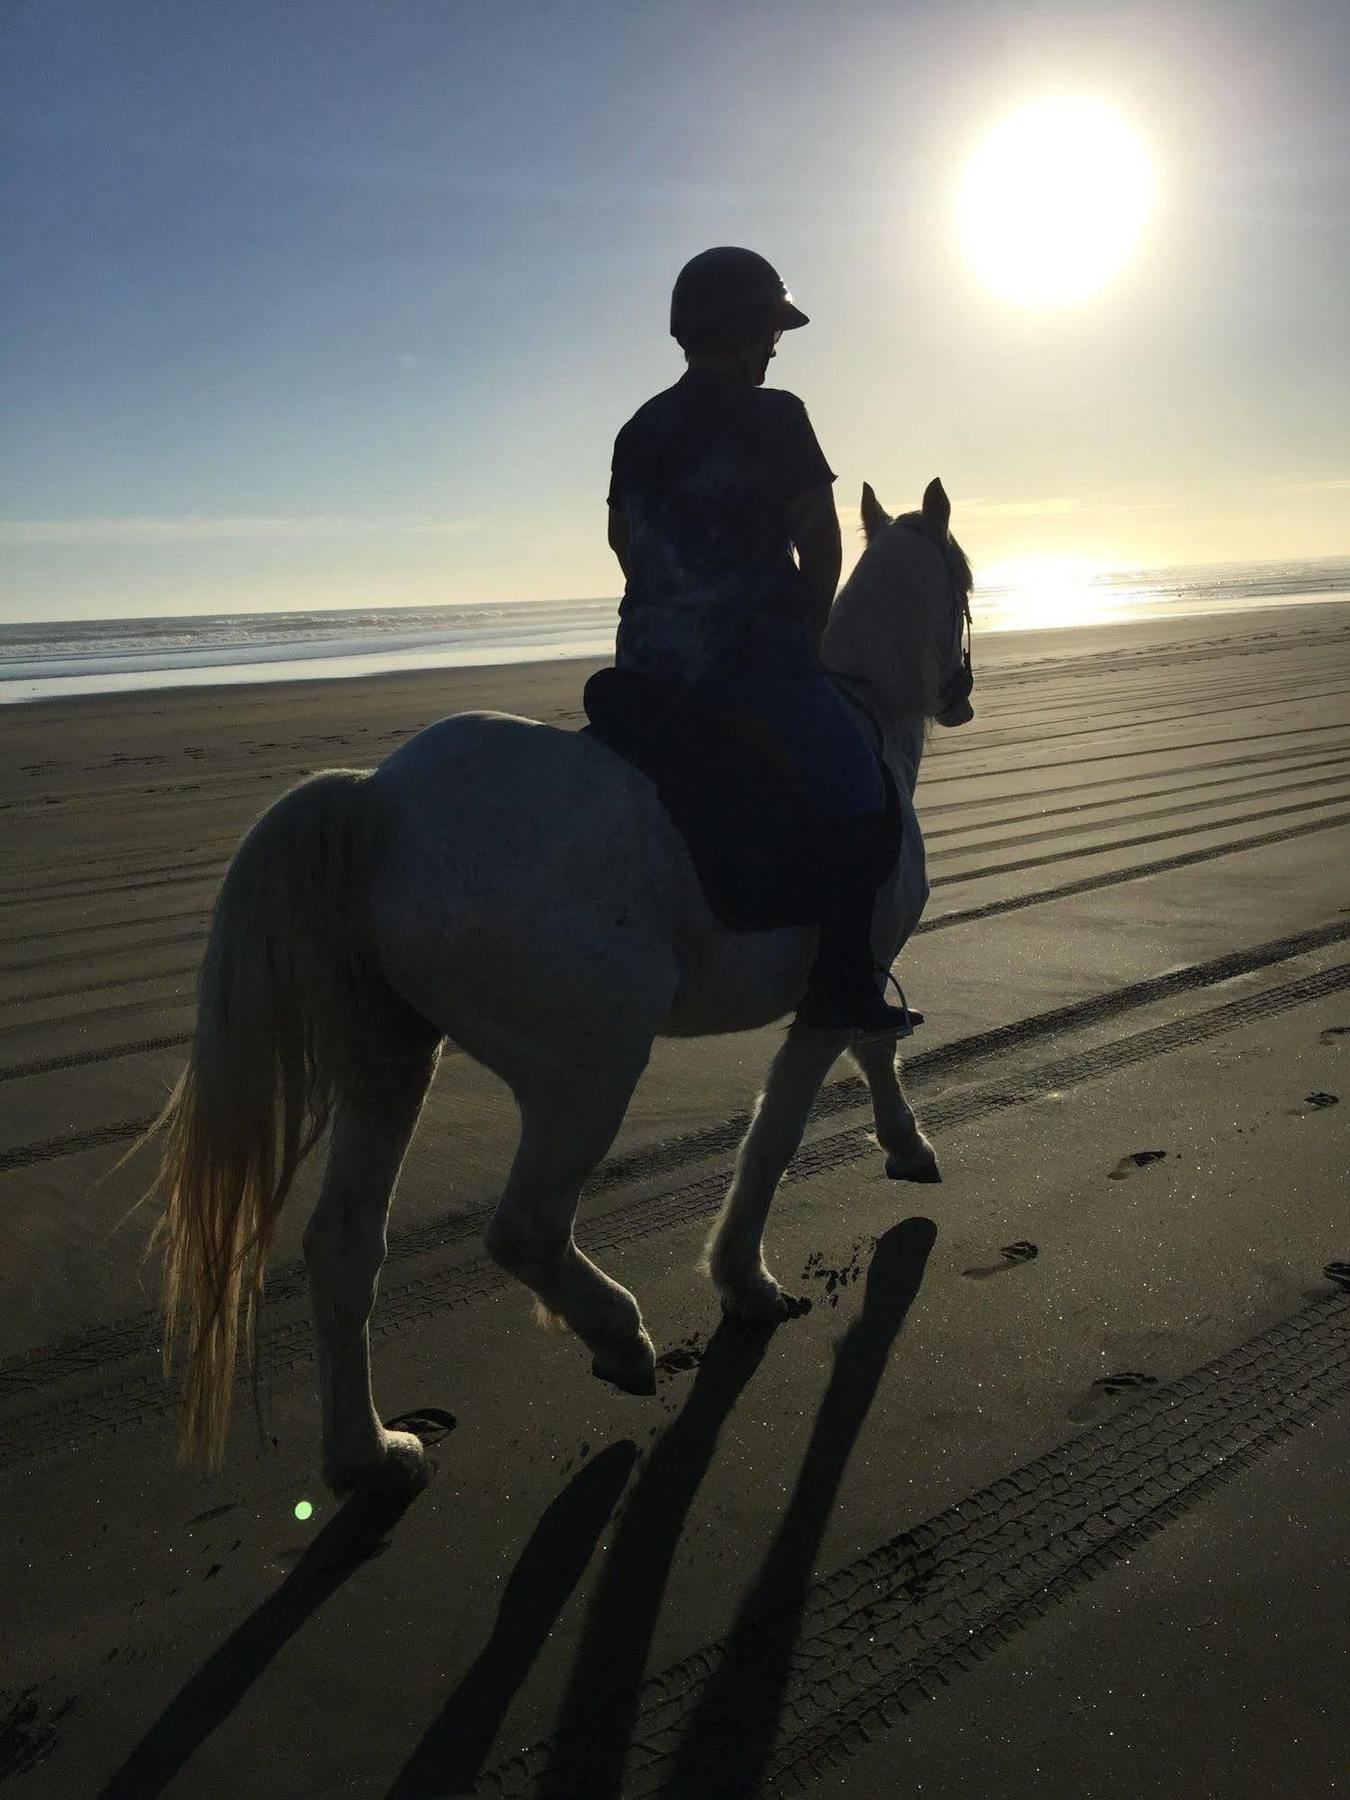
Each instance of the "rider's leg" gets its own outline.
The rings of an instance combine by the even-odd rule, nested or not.
[[[720,695],[754,716],[767,730],[797,776],[806,806],[817,820],[815,860],[822,873],[820,944],[798,1022],[819,1029],[905,1030],[907,1022],[903,1009],[888,1005],[879,990],[886,971],[872,956],[871,927],[877,887],[885,871],[881,854],[886,793],[876,758],[864,739],[855,716],[830,679],[820,668],[804,667],[794,672],[736,672],[724,678]]]
[[[786,1316],[788,1308],[778,1284],[764,1263],[762,1245],[765,1223],[779,1181],[800,1142],[810,1110],[826,1073],[846,1044],[848,1033],[790,1028],[774,1059],[739,1151],[732,1183],[705,1249],[705,1265],[720,1294],[724,1311],[735,1316],[767,1323]]]
[[[882,814],[863,814],[823,825],[817,839],[817,854],[821,868],[820,935],[817,953],[797,1019],[802,1025],[828,1029],[855,1028],[870,1031],[900,1031],[907,1024],[903,1010],[888,1004],[880,993],[886,970],[873,951],[871,932],[878,880],[877,849],[881,836]]]
[[[818,828],[816,855],[821,877],[821,930],[817,956],[798,1018],[802,1024],[829,1029],[845,1026],[871,1031],[896,1031],[908,1026],[904,1009],[887,1004],[880,990],[887,972],[872,950],[871,929],[877,888],[886,871],[885,790],[875,755],[864,740],[858,720],[833,683],[823,674],[811,679],[802,711],[811,733],[813,753],[809,769]]]
[[[862,1039],[850,1044],[850,1052],[868,1082],[872,1100],[877,1137],[886,1157],[886,1173],[893,1178],[928,1182],[940,1180],[934,1147],[920,1129],[901,1088],[895,1043],[888,1041]]]

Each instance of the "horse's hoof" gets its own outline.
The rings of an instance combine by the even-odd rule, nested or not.
[[[656,1391],[655,1357],[652,1345],[644,1338],[643,1346],[636,1351],[619,1354],[595,1352],[591,1366],[593,1375],[626,1393],[642,1397],[654,1395]]]
[[[337,1499],[354,1496],[397,1503],[409,1501],[428,1486],[432,1471],[424,1446],[415,1434],[401,1431],[382,1432],[382,1455],[380,1460],[357,1465],[337,1466],[323,1472],[326,1484]]]
[[[791,1316],[792,1309],[790,1301],[773,1278],[767,1275],[754,1283],[738,1290],[727,1286],[720,1289],[721,1306],[724,1316],[748,1323],[765,1325],[778,1324]]]
[[[888,1156],[885,1167],[886,1174],[890,1179],[905,1180],[920,1183],[940,1183],[942,1179],[933,1147],[924,1139],[916,1149],[903,1155],[895,1154]]]

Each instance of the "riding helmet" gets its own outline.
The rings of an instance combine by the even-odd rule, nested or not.
[[[765,258],[746,248],[722,245],[701,252],[685,264],[675,282],[671,301],[670,334],[682,342],[690,334],[738,315],[757,315],[768,330],[786,330],[807,325],[808,317],[795,306],[782,278]]]

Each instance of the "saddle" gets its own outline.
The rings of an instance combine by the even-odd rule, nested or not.
[[[830,822],[818,816],[792,763],[764,725],[749,713],[710,701],[682,682],[610,667],[590,676],[582,696],[588,723],[581,735],[593,735],[651,779],[667,812],[684,839],[712,911],[726,924],[741,931],[819,924],[828,882],[838,875],[837,844],[832,842]],[[902,820],[898,790],[889,769],[878,756],[887,804],[864,856],[878,883],[894,864],[901,846]]]

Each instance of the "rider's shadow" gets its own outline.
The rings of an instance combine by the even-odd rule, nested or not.
[[[931,1220],[911,1217],[880,1237],[869,1268],[861,1313],[836,1344],[834,1368],[819,1407],[799,1475],[777,1533],[739,1607],[720,1662],[708,1682],[675,1753],[673,1771],[661,1789],[662,1800],[731,1800],[754,1793],[768,1762],[789,1681],[798,1628],[826,1528],[849,1458],[880,1384],[895,1339],[918,1292],[937,1232]]]

